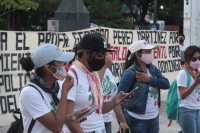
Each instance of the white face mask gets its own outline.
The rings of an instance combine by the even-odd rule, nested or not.
[[[65,77],[66,78],[68,73],[67,72],[65,66],[61,67],[57,67],[53,66],[52,67],[56,68],[56,73],[52,73],[55,78],[62,81]]]

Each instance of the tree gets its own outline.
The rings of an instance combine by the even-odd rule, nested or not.
[[[14,30],[15,28],[16,23],[21,19],[20,15],[16,14],[16,10],[18,13],[18,9],[20,11],[28,11],[31,7],[31,9],[36,10],[38,8],[39,4],[30,0],[17,0],[19,1],[11,0],[2,0],[0,3],[1,11],[0,16],[3,16],[5,20],[7,16],[7,22],[8,30]],[[2,21],[2,18],[1,19]]]
[[[31,23],[33,25],[42,27],[41,28],[41,30],[47,30],[47,20],[51,18],[53,19],[54,18],[54,14],[55,12],[62,0],[33,0],[33,1],[38,3],[39,5],[38,9],[36,10],[38,11],[32,10],[29,12],[32,14]],[[33,28],[32,30],[34,30]]]
[[[163,0],[162,2],[158,2],[158,18],[161,20],[164,20],[166,25],[176,25],[183,26],[183,1],[181,0],[182,1],[171,0],[165,1]],[[164,8],[165,9],[161,9],[159,8],[162,4]]]
[[[147,13],[148,8],[152,6],[154,0],[121,0],[121,3],[123,3],[128,7],[129,11],[129,12],[135,20],[137,24],[143,24],[145,22],[144,19]]]
[[[165,22],[165,24],[170,25],[178,25],[182,26],[183,24],[183,1],[171,0],[156,0],[158,1],[157,14],[157,19],[166,21]],[[136,23],[141,25],[146,23],[145,22],[144,19],[148,11],[152,12],[153,14],[154,10],[154,0],[121,0],[121,3],[126,5],[129,10],[129,12],[133,17],[135,19]],[[159,8],[162,4],[164,8],[163,10]],[[136,7],[140,8],[137,11]]]
[[[90,22],[94,23],[100,26],[115,28],[121,28],[126,29],[131,28],[131,23],[129,19],[128,21],[128,17],[124,16],[122,11],[121,13],[121,5],[119,0],[90,0],[92,1],[87,0],[86,5],[88,5],[88,9],[90,13]]]
[[[62,0],[4,0],[0,2],[0,12],[1,16],[0,23],[0,27],[1,29],[5,29],[5,26],[7,26],[6,30],[33,30],[30,25],[35,26],[43,27],[42,30],[47,30],[47,19],[54,17],[54,13],[61,1]],[[5,24],[5,20],[7,20],[7,24]]]

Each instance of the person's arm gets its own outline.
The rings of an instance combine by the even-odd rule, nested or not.
[[[80,118],[77,122],[76,118],[82,114],[84,113],[82,112],[84,112],[89,108],[87,107],[84,108],[79,110],[71,114],[66,115],[65,125],[66,124],[67,124],[71,122],[75,122],[79,123],[85,121],[86,119],[86,117],[84,117]]]
[[[78,123],[74,122],[69,122],[71,123],[66,123],[67,126],[71,133],[83,133],[83,131]],[[73,113],[74,105],[74,101],[68,100],[67,101],[68,105],[66,113],[68,114],[72,114]]]
[[[103,80],[106,69],[112,65],[112,60],[110,54],[108,53],[105,58],[105,65],[101,68],[102,69],[98,71],[99,79],[100,77],[100,82],[104,81]]]
[[[155,66],[156,74],[157,74],[156,77],[151,77],[149,84],[154,87],[162,89],[169,89],[170,85],[169,80],[161,74],[161,73]]]
[[[67,105],[66,107],[67,103],[66,97],[68,93],[69,92],[64,89],[63,89],[59,103],[58,109],[57,110],[55,114],[54,114],[51,112],[48,113],[36,119],[40,122],[40,123],[46,127],[51,131],[57,133],[61,132],[64,124],[65,122],[66,111]]]
[[[130,88],[133,83],[134,81],[135,83],[135,78],[133,72],[129,70],[126,70],[123,74],[118,87],[118,93],[112,100],[108,102],[104,102],[103,111],[102,109],[103,114],[107,113],[113,109],[115,107],[120,104],[124,104],[119,102],[121,101],[120,100],[127,95],[127,92],[129,92]],[[126,103],[130,97],[129,98],[124,100],[125,102]]]
[[[122,91],[126,93],[130,92],[130,89],[132,88],[130,88],[133,83],[134,83],[136,78],[135,79],[135,75],[133,71],[129,70],[125,70],[120,80],[118,87],[118,94],[121,90]]]
[[[127,98],[122,101],[120,100],[122,99],[128,94],[126,93],[125,93],[121,91],[122,92],[119,92],[114,98],[113,97],[111,101],[105,102],[104,101],[102,112],[103,114],[107,113],[120,104],[124,104],[128,102],[128,101],[131,96],[131,95]]]
[[[195,78],[194,82],[187,88],[187,79],[188,81],[187,73],[183,70],[181,70],[178,75],[176,79],[177,80],[177,84],[179,92],[180,98],[183,99],[184,99],[189,96],[196,87],[200,82],[200,78]]]
[[[125,133],[126,129],[130,129],[129,128],[126,122],[124,115],[122,111],[121,105],[119,105],[117,106],[113,109],[115,113],[116,116],[120,122],[120,126],[123,130]]]
[[[156,77],[150,77],[147,73],[143,72],[138,72],[137,70],[136,75],[136,77],[137,81],[144,82],[145,82],[156,88],[165,89],[169,89],[170,84],[169,83],[168,79],[163,76],[159,70],[155,67],[155,69]]]
[[[67,105],[67,100],[66,98],[69,91],[73,85],[73,78],[70,76],[68,76],[65,81],[63,85],[64,89],[63,87],[62,92],[59,104],[57,109],[55,113],[52,113],[42,98],[41,96],[42,95],[36,94],[40,92],[32,92],[35,90],[31,89],[28,91],[26,91],[27,93],[20,96],[23,101],[23,105],[31,115],[34,119],[38,120],[41,124],[52,132],[57,133],[61,132],[64,124],[65,122],[66,111]]]
[[[191,94],[198,84],[195,82],[188,88],[187,88],[180,86],[178,88],[180,96],[180,97],[182,100],[189,96]]]

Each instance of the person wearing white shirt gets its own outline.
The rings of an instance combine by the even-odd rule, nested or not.
[[[64,52],[53,44],[41,44],[32,52],[30,56],[20,58],[20,63],[22,67],[27,73],[30,79],[30,80],[22,90],[20,94],[20,110],[22,114],[23,121],[24,133],[56,133],[63,132],[63,125],[67,123],[76,121],[76,117],[82,114],[87,108],[82,109],[78,110],[73,114],[66,114],[67,105],[67,101],[66,96],[67,98],[68,93],[73,86],[74,82],[73,78],[69,75],[67,73],[64,66],[65,62],[69,61],[74,58],[74,53],[68,52]],[[65,82],[63,83],[62,90],[62,94],[60,100],[58,99],[57,94],[60,89],[59,84],[58,86],[57,80],[62,80],[66,78]],[[30,76],[29,72],[33,69],[35,69],[35,74]],[[78,123],[86,119],[83,117]],[[32,129],[30,124],[34,121]]]
[[[199,72],[200,60],[200,48],[196,46],[189,46],[185,51],[185,63],[182,67],[186,69],[190,75],[191,80],[190,85],[191,86],[187,87],[187,81],[188,79],[187,74],[184,70],[180,70],[180,71],[177,76],[176,80],[177,80],[178,91],[178,95],[181,99],[181,101],[179,105],[179,122],[178,122],[182,130],[182,133],[200,133],[200,86],[200,77],[198,77]]]
[[[179,41],[179,46],[181,54],[181,65],[183,65],[185,63],[184,52],[185,51],[187,47],[184,45],[185,35],[181,33],[180,33],[178,37]]]
[[[74,85],[69,92],[67,99],[67,104],[69,105],[67,110],[67,114],[70,114],[86,106],[95,105],[97,106],[97,110],[87,116],[87,120],[80,124],[76,123],[68,123],[66,128],[65,133],[102,133],[106,133],[103,118],[103,114],[108,112],[118,105],[121,104],[120,100],[127,94],[122,92],[115,96],[111,101],[107,102],[103,102],[103,93],[102,89],[101,84],[103,77],[98,75],[96,71],[99,71],[105,64],[105,60],[106,52],[115,52],[112,50],[107,49],[107,44],[104,39],[99,36],[92,34],[85,35],[77,46],[78,50],[76,55],[76,59],[73,64],[70,68],[74,70],[74,72],[70,71],[68,72],[74,79]],[[126,101],[122,103],[124,103],[128,100],[124,100]]]
[[[106,62],[105,64],[100,71],[98,71],[99,76],[102,77],[103,77],[102,83],[101,83],[103,91],[104,97],[104,102],[108,102],[108,101],[112,100],[112,99],[117,93],[118,89],[115,81],[111,71],[108,67],[110,67],[111,66],[113,62],[111,57],[108,51],[106,57]],[[109,112],[105,114],[103,114],[103,116],[105,127],[107,133],[112,133],[112,128],[113,114],[113,110],[115,114],[120,123],[120,128],[122,128],[124,132],[129,128],[124,117],[124,115],[122,111],[121,106],[118,106]],[[92,33],[101,37],[106,41],[107,41],[105,37],[101,34],[99,33]],[[107,42],[108,49],[110,49],[110,44]]]

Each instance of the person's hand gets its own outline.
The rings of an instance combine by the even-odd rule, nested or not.
[[[69,91],[74,85],[74,78],[68,74],[63,84],[63,88],[62,91]]]
[[[144,82],[145,82],[149,83],[151,79],[150,78],[147,74],[148,73],[140,72],[136,71],[136,77],[137,81]]]
[[[87,119],[86,116],[82,117],[77,121],[77,119],[76,121],[77,117],[84,113],[88,108],[89,107],[85,107],[85,108],[79,110],[75,112],[72,116],[72,121],[80,123],[86,120]]]
[[[124,100],[122,100],[125,96],[128,95],[129,93],[125,93],[123,91],[121,91],[113,98],[113,101],[116,106],[120,104],[126,104],[130,98],[134,93],[131,94],[126,98]],[[121,101],[122,100],[122,101]]]
[[[169,118],[168,127],[170,127],[172,123],[172,122],[171,118],[170,120]]]
[[[123,128],[123,132],[125,133],[127,128],[128,130],[129,128],[126,122],[120,122],[120,126],[122,130]]]
[[[200,77],[198,77],[198,74],[195,78],[195,82],[198,84],[200,84]]]

